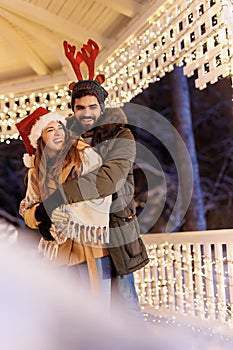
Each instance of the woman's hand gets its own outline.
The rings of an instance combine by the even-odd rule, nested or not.
[[[66,229],[70,218],[68,214],[62,211],[62,207],[53,210],[51,217],[51,219],[53,223],[50,229],[50,232],[51,234],[59,245],[65,243],[68,237],[66,236],[67,231]]]
[[[59,224],[58,226],[53,224],[52,225],[50,229],[50,232],[52,236],[55,240],[58,245],[60,245],[66,242],[67,238],[66,231],[60,231],[62,232],[58,231]]]
[[[52,222],[55,223],[67,225],[70,217],[69,214],[66,213],[61,210],[63,209],[57,208],[54,210],[53,211],[51,217]]]

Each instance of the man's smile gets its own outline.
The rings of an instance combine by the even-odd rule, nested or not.
[[[95,121],[95,118],[90,116],[83,116],[85,117],[81,117],[80,120],[86,122]]]

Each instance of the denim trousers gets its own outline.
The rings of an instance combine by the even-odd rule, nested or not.
[[[101,258],[96,258],[96,263],[98,274],[100,290],[101,297],[106,305],[110,308],[110,306],[118,306],[128,314],[141,317],[142,313],[138,303],[139,303],[138,296],[135,288],[134,277],[133,272],[127,275],[112,277],[112,264],[110,256],[106,256]],[[85,262],[69,267],[68,268],[69,272],[72,272],[73,277],[78,279],[79,285],[81,289],[90,289],[90,284],[87,264]]]
[[[112,300],[112,304],[120,307],[123,311],[129,315],[131,315],[134,317],[142,317],[142,313],[141,309],[139,305],[139,299],[136,290],[134,281],[134,277],[133,273],[129,273],[131,274],[113,277],[112,276],[111,288]]]
[[[106,306],[110,309],[111,295],[111,261],[109,255],[104,257],[95,259],[98,275],[100,292],[100,296],[103,300]],[[90,291],[90,282],[87,263],[86,262],[78,264],[72,266],[66,267],[67,272],[71,275],[73,279],[75,279],[79,286],[80,290],[83,290],[86,294],[86,292]]]

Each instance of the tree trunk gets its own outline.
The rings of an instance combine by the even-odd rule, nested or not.
[[[173,71],[170,74],[170,79],[172,98],[172,104],[174,112],[174,125],[184,142],[190,155],[193,169],[193,192],[191,201],[185,216],[185,221],[183,231],[206,230],[206,222],[204,210],[203,199],[200,183],[199,168],[195,146],[194,134],[193,133],[189,91],[187,79],[183,72],[183,67],[175,67]],[[187,165],[182,162],[182,153],[177,149],[178,164],[183,175],[181,181],[185,181],[188,178],[185,176]],[[181,187],[185,188],[181,182]],[[185,196],[184,192],[181,196]]]

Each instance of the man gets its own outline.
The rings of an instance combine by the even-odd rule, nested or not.
[[[95,146],[97,150],[103,158],[104,163],[96,178],[96,185],[102,198],[109,194],[113,193],[113,201],[110,216],[110,228],[112,228],[112,233],[110,230],[110,254],[113,260],[113,265],[116,277],[112,279],[113,291],[122,301],[131,302],[136,305],[138,301],[137,295],[135,291],[132,270],[142,267],[148,260],[146,253],[142,248],[141,251],[132,261],[132,267],[122,264],[121,259],[129,259],[129,257],[121,251],[123,243],[126,243],[128,249],[135,249],[140,251],[140,244],[144,244],[138,239],[138,230],[133,197],[134,193],[134,184],[132,167],[135,154],[135,145],[131,131],[123,126],[127,121],[122,109],[109,109],[104,114],[104,94],[99,94],[99,90],[104,89],[100,86],[95,87],[95,83],[89,82],[88,89],[83,88],[79,82],[73,90],[72,97],[72,108],[75,114],[68,122],[70,129],[82,134],[85,140]],[[121,226],[123,237],[120,232],[116,230]],[[121,186],[117,191],[117,183]],[[75,189],[70,192],[75,193]],[[132,250],[131,255],[135,254]],[[128,232],[132,230],[136,232]]]
[[[95,147],[96,151],[100,154],[103,160],[102,167],[75,180],[70,180],[59,186],[55,192],[38,207],[37,216],[49,226],[51,213],[57,207],[65,203],[72,203],[104,197],[112,194],[112,204],[110,210],[110,241],[107,247],[113,264],[113,277],[112,281],[113,293],[119,297],[120,301],[130,306],[131,310],[138,310],[138,298],[134,285],[133,272],[145,266],[149,262],[145,247],[140,237],[140,232],[136,216],[134,201],[134,191],[133,164],[136,153],[135,142],[131,131],[124,126],[127,120],[122,110],[118,108],[105,110],[105,100],[108,94],[98,81],[92,79],[86,80],[80,80],[72,86],[71,104],[74,116],[68,119],[67,126],[75,136],[82,135],[86,142]]]

